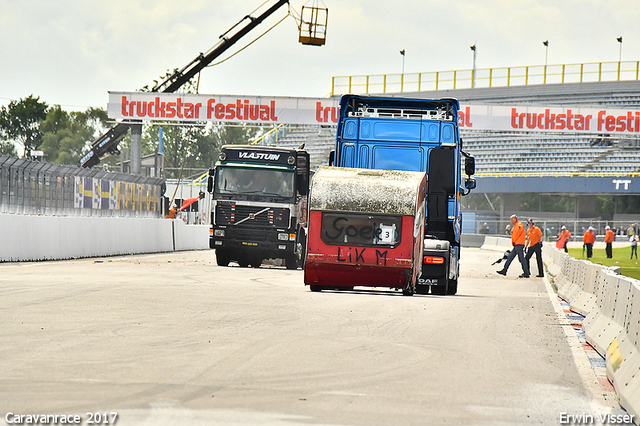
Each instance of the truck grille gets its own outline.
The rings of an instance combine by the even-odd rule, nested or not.
[[[289,228],[289,215],[290,213],[288,208],[267,208],[259,206],[252,206],[238,205],[234,203],[218,203],[216,207],[216,225],[221,226],[236,226],[239,228]]]

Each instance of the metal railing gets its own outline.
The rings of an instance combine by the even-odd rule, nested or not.
[[[255,145],[270,146],[275,144],[278,140],[282,138],[291,131],[291,125],[287,124],[280,124],[266,133],[262,135],[252,142],[251,141],[251,145]]]
[[[603,242],[606,231],[605,227],[609,225],[616,234],[616,242],[628,242],[627,229],[634,221],[590,219],[548,219],[548,213],[546,218],[538,218],[534,215],[530,216],[518,216],[526,227],[526,222],[529,218],[533,219],[536,226],[540,228],[543,233],[544,238],[544,242],[555,244],[559,234],[563,225],[572,234],[570,242],[582,242],[584,234],[589,227],[593,227],[598,242]],[[510,237],[511,222],[509,218],[501,219],[487,215],[479,214],[463,217],[463,226],[462,233],[467,234],[483,234],[493,236],[501,236],[506,238]]]
[[[634,172],[625,172],[603,171],[601,172],[480,172],[475,174],[474,177],[542,177],[546,176],[553,177],[559,177],[563,176],[572,177],[620,177],[618,176],[633,177],[640,176],[640,173]]]
[[[617,62],[595,62],[589,63],[490,68],[414,73],[341,76],[332,77],[332,96],[348,93],[370,94],[425,91],[469,88],[514,86],[548,84],[632,80],[639,80],[640,72],[640,61],[621,61]]]
[[[70,166],[53,164],[7,156],[0,156],[0,213],[32,215],[63,216],[147,217],[161,217],[160,201],[163,179]]]

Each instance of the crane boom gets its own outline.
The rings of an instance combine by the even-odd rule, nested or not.
[[[248,15],[222,35],[220,43],[206,55],[200,54],[186,66],[153,88],[153,92],[171,93],[176,91],[223,53],[282,6],[290,0],[280,0],[259,16],[255,18]],[[89,168],[98,164],[103,156],[108,153],[113,154],[118,153],[118,145],[129,129],[129,124],[123,123],[118,123],[101,136],[91,145],[91,150],[79,161],[82,167]],[[225,36],[246,19],[250,19],[248,23],[231,37]]]

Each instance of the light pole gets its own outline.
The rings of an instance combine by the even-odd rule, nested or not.
[[[402,74],[404,74],[405,55],[405,49],[399,51],[402,56]]]
[[[617,38],[617,42],[618,41],[620,45],[619,50],[619,62],[621,62],[621,58],[622,48],[623,37],[621,36]]]
[[[618,82],[620,80],[621,68],[621,61],[622,47],[623,37],[621,36],[617,38],[617,40],[620,44],[619,53],[618,70],[617,73]]]
[[[543,41],[543,45],[545,46],[545,58],[544,71],[544,75],[543,84],[546,84],[547,68],[548,50],[549,43],[547,39],[546,41]]]
[[[471,87],[474,88],[475,86],[475,81],[476,61],[476,46],[475,44],[471,46],[470,47],[470,48],[473,52],[473,61],[472,76]]]

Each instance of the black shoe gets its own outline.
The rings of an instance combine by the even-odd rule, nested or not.
[[[539,278],[541,278],[545,276],[543,275],[539,275],[541,274],[535,276]]]
[[[524,273],[520,275],[519,278],[530,278],[530,275],[526,274],[524,274]]]
[[[497,273],[501,275],[506,276],[507,272],[503,270],[498,270],[500,271],[496,271]]]

